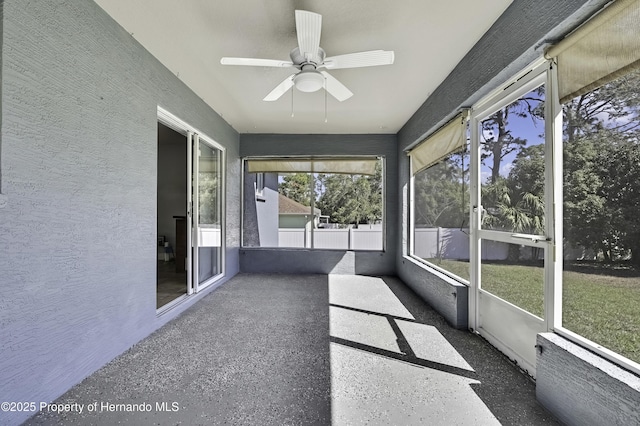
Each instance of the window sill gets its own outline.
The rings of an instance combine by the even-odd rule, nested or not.
[[[453,284],[461,285],[466,287],[470,287],[470,282],[454,275],[454,274],[439,267],[423,260],[410,255],[404,255],[402,259],[409,261],[415,265],[423,269],[428,272],[432,273],[442,279],[448,282],[453,281],[452,285]]]
[[[378,250],[339,249],[323,248],[297,247],[240,247],[240,251],[297,251],[320,252],[343,252],[366,253],[375,253],[384,254],[386,251],[382,249]]]
[[[589,352],[593,355],[622,369],[629,371],[638,376],[640,376],[640,365],[619,354],[608,349],[580,335],[562,327],[557,327],[552,331],[557,335],[569,342],[580,347],[584,350]]]

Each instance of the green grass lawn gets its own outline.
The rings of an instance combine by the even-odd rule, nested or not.
[[[640,364],[640,272],[628,266],[610,266],[577,262],[566,266],[563,275],[563,326],[568,329],[587,338]],[[482,265],[482,285],[485,290],[538,316],[543,317],[543,267],[489,263]],[[469,281],[469,262],[428,259],[427,260]]]

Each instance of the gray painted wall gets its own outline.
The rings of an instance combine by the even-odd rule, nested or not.
[[[398,213],[397,184],[397,152],[395,135],[338,135],[334,134],[318,135],[264,134],[243,134],[240,138],[240,157],[263,156],[309,155],[340,155],[344,156],[363,155],[385,156],[384,186],[385,194],[385,216],[387,245],[384,252],[352,252],[336,250],[293,250],[270,248],[244,248],[240,257],[240,268],[242,272],[320,273],[355,273],[367,275],[395,275],[396,245],[394,241],[397,234]]]
[[[608,361],[553,333],[538,334],[536,394],[539,401],[552,413],[565,424],[585,426],[616,425],[640,425],[640,378],[620,368]]]
[[[413,258],[405,257],[401,262],[401,266],[398,270],[398,276],[410,287],[425,301],[445,318],[448,323],[453,327],[460,329],[468,329],[468,287],[464,285],[436,270],[427,272],[422,264]]]
[[[243,182],[243,218],[242,247],[260,247],[260,237],[259,232],[254,232],[253,230],[259,229],[258,216],[258,202],[255,195],[254,190],[257,181],[256,174],[250,174],[245,172]]]
[[[4,18],[4,1],[0,1],[0,99],[2,99],[2,74],[2,59],[3,55],[2,53],[4,48],[3,37],[4,32],[3,28]],[[2,148],[2,136],[0,133],[0,209],[6,206],[6,198],[3,192],[2,180],[3,176]],[[0,102],[0,129],[2,126],[2,102]]]
[[[254,190],[257,181],[255,173],[244,172],[244,188],[243,192],[244,196],[243,231],[242,235],[244,247],[277,247],[279,238],[278,233],[278,221],[279,217],[278,210],[278,175],[275,173],[264,173],[264,188],[260,197],[256,196]]]
[[[3,2],[2,89],[2,189],[8,203],[0,212],[0,401],[50,401],[203,297],[202,293],[161,317],[156,315],[156,243],[157,105],[161,105],[227,148],[227,192],[226,269],[228,278],[238,272],[240,209],[240,185],[239,136],[227,123],[156,60],[92,1],[38,1],[8,0]],[[0,413],[1,424],[16,424],[31,413]]]

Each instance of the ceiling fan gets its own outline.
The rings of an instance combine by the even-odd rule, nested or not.
[[[393,64],[394,60],[394,51],[377,50],[327,57],[324,50],[320,46],[322,15],[307,11],[296,10],[295,15],[298,46],[291,50],[290,55],[291,61],[286,61],[266,59],[226,57],[221,58],[221,64],[226,65],[296,68],[300,71],[289,76],[267,95],[263,101],[275,101],[294,86],[302,92],[314,92],[323,88],[339,101],[344,101],[354,95],[351,91],[325,70],[363,67]]]

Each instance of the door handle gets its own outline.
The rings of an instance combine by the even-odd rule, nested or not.
[[[513,233],[515,234],[511,234],[511,238],[521,239],[534,242],[537,243],[541,241],[551,241],[551,238],[546,237],[527,234]]]

